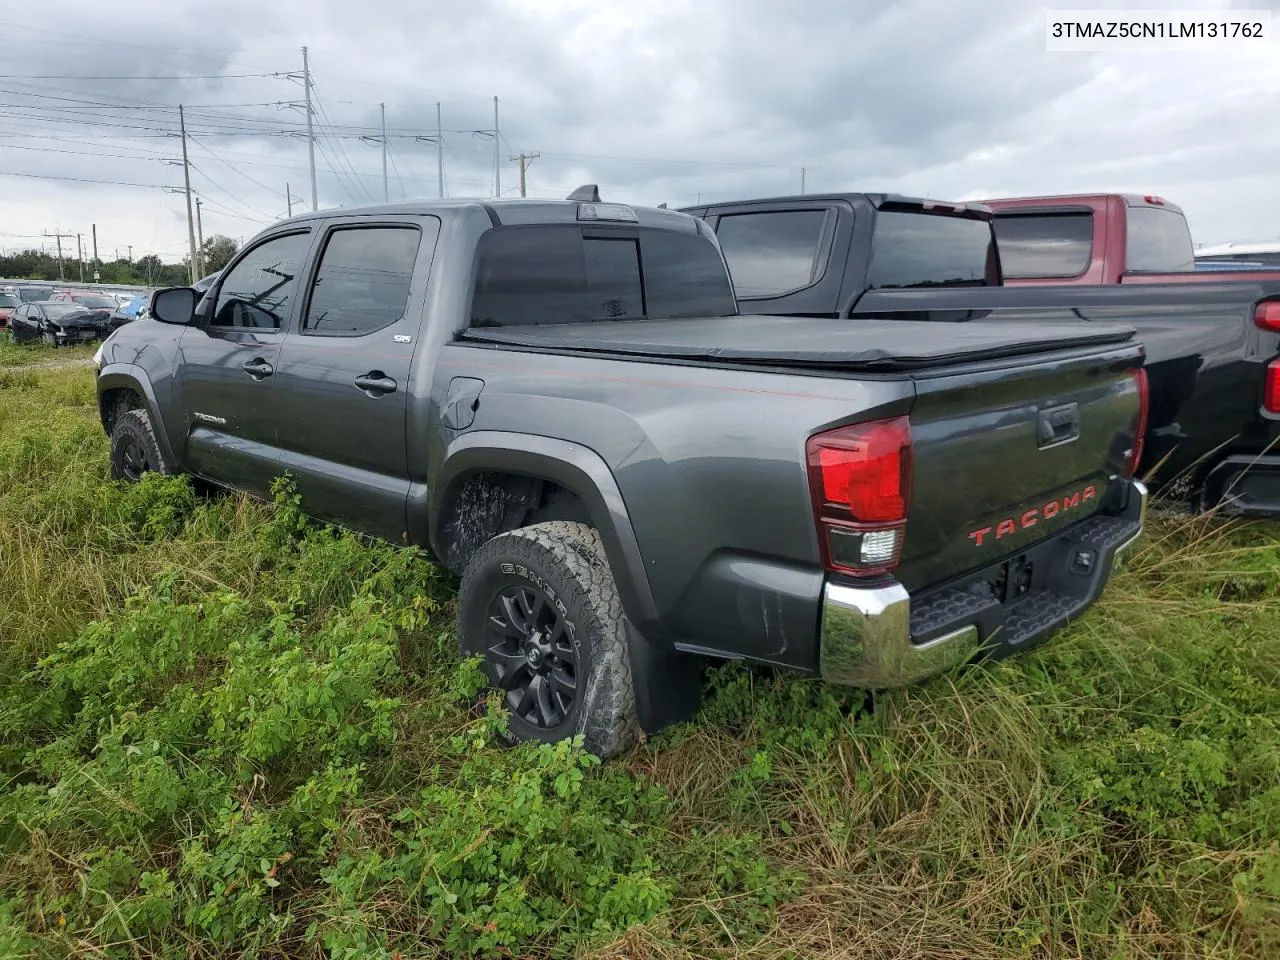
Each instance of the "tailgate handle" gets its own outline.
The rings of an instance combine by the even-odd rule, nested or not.
[[[1038,419],[1038,447],[1043,448],[1071,441],[1079,437],[1079,413],[1078,404],[1073,403],[1040,411]]]

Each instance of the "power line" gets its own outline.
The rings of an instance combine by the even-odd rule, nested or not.
[[[272,188],[253,178],[239,169],[239,167],[222,158],[210,148],[204,144],[193,140],[196,145],[214,159],[226,166],[238,175],[258,187],[269,192],[274,192]]]
[[[247,73],[245,74],[210,74],[204,75],[188,74],[154,75],[46,75],[0,74],[0,79],[11,80],[76,80],[99,81],[180,80],[206,80],[225,79],[270,78],[282,76],[278,73]]]
[[[204,170],[193,163],[189,163],[190,168],[200,174],[208,184],[232,201],[254,215],[245,218],[255,220],[262,217],[264,222],[271,222],[272,217],[242,201],[227,189],[212,179]]]
[[[45,147],[21,146],[9,144],[0,144],[0,150],[18,150],[106,158],[140,160],[149,162],[172,158],[165,158],[155,155],[146,156],[135,154],[126,154],[110,153],[99,151],[83,151],[69,150]]]
[[[353,203],[358,204],[362,202],[346,179],[344,174],[340,173],[325,146],[323,140],[317,139],[315,142],[320,151],[321,155],[337,182]]]
[[[179,189],[163,184],[150,184],[100,179],[81,178],[7,171],[0,171],[0,176],[7,176],[59,181],[122,186],[144,188],[167,189]]]
[[[155,44],[142,44],[112,39],[106,39],[100,36],[90,36],[31,26],[25,23],[0,22],[0,26],[7,27],[15,30],[39,33],[51,36],[63,37],[91,43],[104,44],[114,47],[125,46],[143,50],[153,55],[155,51]],[[224,63],[226,58],[187,53],[171,49],[166,51],[167,55],[202,61]],[[255,52],[233,47],[222,47],[210,46],[205,49],[231,54],[246,52]],[[284,52],[278,49],[259,48],[256,52]]]
[[[340,142],[335,139],[333,144],[336,154],[341,162],[345,164],[346,170],[353,176],[353,181],[365,195],[368,200],[373,201],[373,196],[355,176],[355,170]],[[332,130],[333,124],[320,97],[318,89],[313,78],[312,83],[312,92],[315,105],[325,125]]]
[[[389,145],[387,145],[387,155],[389,159],[403,198],[407,200],[407,193],[397,165],[395,155],[390,149]]]

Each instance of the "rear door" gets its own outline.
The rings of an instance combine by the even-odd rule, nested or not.
[[[279,354],[272,403],[282,464],[295,476],[304,509],[311,515],[391,540],[400,540],[404,533],[408,478],[406,424],[410,369],[423,320],[427,281],[441,223],[435,216],[334,219],[324,226],[295,329],[288,335]]]
[[[297,307],[299,278],[314,238],[310,228],[295,229],[265,238],[250,248],[230,266],[216,290],[202,302],[197,321],[183,331],[174,382],[174,407],[180,415],[182,462],[186,468],[209,479],[265,495],[279,470],[276,442],[276,419],[272,406],[272,385],[281,344]]]

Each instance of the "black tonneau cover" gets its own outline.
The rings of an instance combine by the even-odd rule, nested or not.
[[[1016,328],[1000,323],[973,322],[941,324],[927,321],[869,320],[753,315],[672,320],[642,320],[468,329],[460,335],[463,340],[539,349],[677,359],[891,371],[927,368],[962,362],[1006,358],[1076,347],[1124,343],[1136,336],[1133,327],[1090,324],[1019,324]]]

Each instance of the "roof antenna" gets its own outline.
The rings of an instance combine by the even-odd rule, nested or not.
[[[601,198],[597,184],[584,184],[568,195],[567,199],[574,201],[596,203],[601,202]]]
[[[658,209],[664,209],[664,210],[668,208],[668,206],[666,202],[664,202],[658,205]]]

